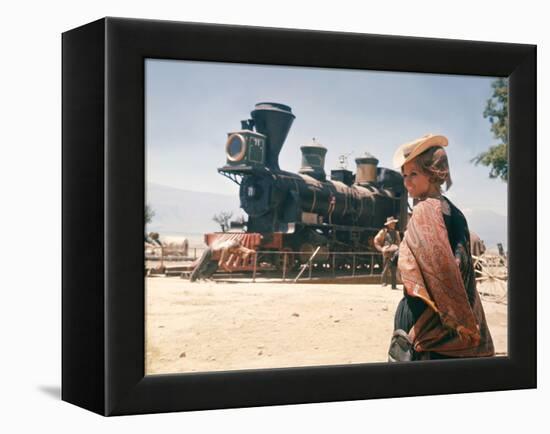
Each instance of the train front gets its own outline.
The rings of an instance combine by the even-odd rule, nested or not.
[[[272,233],[279,233],[279,227],[274,227],[272,222],[277,221],[277,211],[285,197],[286,193],[277,175],[281,173],[278,162],[279,154],[295,117],[290,107],[279,103],[264,102],[256,104],[250,119],[241,121],[241,129],[228,133],[225,148],[226,164],[217,171],[239,185],[240,207],[248,214],[248,219],[245,223],[246,230],[233,230],[223,233],[213,233],[205,234],[205,241],[208,246],[216,242],[229,239],[236,239],[245,247],[256,250],[263,248],[277,250],[282,247],[282,238]],[[242,264],[238,269],[250,269],[251,264]]]

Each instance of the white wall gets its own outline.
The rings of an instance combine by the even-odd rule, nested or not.
[[[104,419],[53,398],[59,394],[60,376],[60,282],[61,52],[60,32],[107,15],[131,17],[417,36],[539,44],[539,143],[548,143],[548,98],[549,80],[548,55],[543,50],[549,42],[547,14],[543,13],[543,2],[467,1],[458,2],[397,0],[389,2],[312,2],[308,5],[293,1],[266,2],[237,0],[213,2],[206,0],[192,2],[128,1],[51,2],[3,2],[1,12],[0,125],[0,184],[3,198],[0,225],[3,234],[1,254],[0,373],[3,379],[0,391],[3,401],[0,431],[17,432],[40,428],[62,432],[117,432],[125,429],[134,432],[264,432],[269,433],[320,432],[384,432],[418,430],[465,433],[468,426],[488,432],[510,429],[523,432],[545,423],[548,407],[542,400],[548,397],[548,315],[539,319],[539,390],[275,407]],[[548,278],[540,272],[539,313],[548,303]],[[540,202],[549,183],[542,175],[538,190],[540,222],[548,207]],[[539,229],[539,246],[549,245],[547,231]],[[539,248],[539,265],[548,263],[548,253]],[[548,147],[540,146],[539,162],[549,156]]]

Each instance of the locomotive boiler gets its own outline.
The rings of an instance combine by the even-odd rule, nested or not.
[[[315,140],[300,147],[302,154],[302,163],[297,173],[282,170],[279,166],[279,155],[295,117],[290,107],[281,103],[264,102],[256,104],[250,118],[241,122],[241,129],[229,132],[225,146],[226,164],[217,171],[240,185],[239,194],[241,207],[248,216],[243,231],[230,231],[226,233],[206,234],[208,245],[221,238],[236,238],[247,247],[266,252],[272,251],[287,252],[291,265],[307,261],[314,249],[319,248],[316,262],[328,261],[331,252],[365,252],[374,251],[372,240],[389,215],[399,219],[398,229],[404,231],[407,220],[407,195],[400,172],[378,166],[378,159],[367,153],[355,159],[357,165],[356,174],[344,167],[331,170],[329,180],[324,168],[327,149]],[[338,255],[338,265],[342,266],[347,261],[345,255]],[[272,261],[276,266],[280,261],[280,256],[273,255]],[[270,261],[269,257],[264,255],[264,260]]]

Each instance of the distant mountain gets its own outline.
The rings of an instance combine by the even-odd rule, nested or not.
[[[147,227],[147,231],[154,231],[163,234],[173,234],[177,233],[188,234],[201,234],[207,232],[220,231],[219,225],[212,220],[213,216],[223,211],[233,212],[233,219],[246,214],[239,207],[239,199],[237,195],[233,196],[184,190],[152,183],[147,183],[146,201],[152,208],[155,214],[152,221]]]
[[[507,246],[507,217],[490,210],[482,209],[464,209],[462,210],[467,220],[469,229],[478,234],[488,248],[496,247],[497,243],[501,242],[506,250]]]

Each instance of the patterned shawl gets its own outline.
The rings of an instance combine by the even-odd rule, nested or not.
[[[404,239],[400,246],[398,265],[406,292],[409,296],[421,298],[428,306],[408,333],[417,352],[432,351],[446,355],[460,357],[494,355],[494,350],[477,290],[473,287],[474,298],[470,304],[465,286],[458,263],[462,258],[454,258],[442,212],[440,199],[429,198],[416,205],[411,219],[408,224]],[[470,283],[475,285],[475,279]]]

